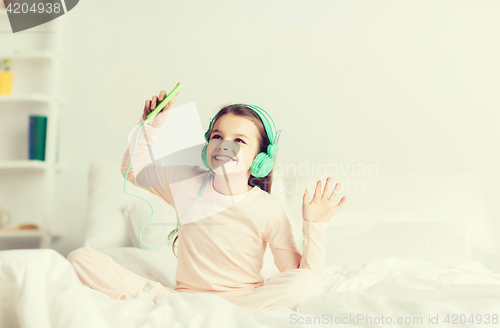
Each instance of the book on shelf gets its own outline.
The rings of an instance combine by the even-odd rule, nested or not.
[[[47,117],[40,115],[29,115],[29,160],[36,160],[45,161],[46,132],[47,126]]]

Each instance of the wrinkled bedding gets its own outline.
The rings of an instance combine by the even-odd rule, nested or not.
[[[500,321],[494,319],[500,315],[500,274],[492,271],[478,261],[471,261],[452,265],[434,261],[427,261],[408,258],[387,258],[354,265],[348,264],[342,267],[332,267],[324,269],[323,276],[326,292],[310,302],[299,305],[297,311],[307,313],[324,319],[321,326],[325,326],[324,322],[346,322],[361,327],[372,327],[376,326],[393,327],[399,322],[401,327],[448,327],[452,326],[467,327],[493,326],[500,325]]]
[[[51,249],[31,249],[0,251],[0,317],[1,327],[161,327],[332,327],[344,322],[343,326],[362,327],[389,326],[396,327],[450,326],[454,321],[459,327],[495,326],[492,316],[500,314],[500,274],[492,271],[480,263],[472,261],[452,265],[434,261],[392,257],[360,263],[326,267],[322,275],[326,292],[299,305],[296,312],[278,306],[261,310],[242,308],[216,295],[180,293],[160,295],[156,304],[150,301],[136,299],[128,301],[113,300],[81,283],[71,265],[62,255]],[[398,317],[403,319],[421,317],[421,322],[407,322],[397,325],[396,321]],[[390,316],[393,324],[380,323],[382,315],[385,321]],[[428,319],[437,317],[438,323],[429,324]],[[372,316],[371,325],[366,317]],[[444,321],[449,314],[449,324]],[[472,314],[475,322],[469,321]],[[485,323],[488,314],[490,323]],[[482,324],[477,323],[481,316]],[[464,322],[464,314],[468,321]]]
[[[298,327],[290,322],[289,316],[296,312],[280,307],[259,310],[242,308],[218,296],[211,294],[201,294],[178,293],[159,296],[156,304],[151,301],[135,299],[127,301],[114,300],[82,284],[72,266],[62,255],[51,249],[32,249],[28,250],[16,250],[0,251],[0,327],[21,327],[32,328],[59,327],[63,328],[78,327],[142,327]]]

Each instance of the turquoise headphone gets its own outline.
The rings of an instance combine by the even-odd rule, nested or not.
[[[263,124],[270,141],[270,144],[267,148],[266,152],[262,152],[258,154],[252,163],[250,170],[251,175],[255,177],[260,178],[267,176],[270,173],[274,166],[274,161],[273,157],[277,154],[279,149],[277,144],[281,130],[276,131],[276,127],[270,115],[262,109],[254,105],[242,104],[233,104],[236,105],[244,105],[253,110],[258,114]],[[128,173],[134,157],[139,136],[139,134],[142,129],[150,120],[148,117],[143,123],[140,128],[136,138],[135,145],[131,160],[126,172],[123,187],[124,192],[132,196],[142,199],[147,202],[150,207],[152,212],[150,218],[143,227],[140,232],[139,238],[142,244],[150,248],[154,248],[167,244],[175,235],[181,218],[187,213],[194,208],[200,198],[206,184],[210,176],[215,174],[208,163],[207,156],[207,149],[209,141],[209,132],[216,116],[211,119],[208,129],[205,134],[206,144],[202,147],[201,156],[203,163],[210,171],[210,173],[203,184],[197,199],[193,206],[180,216],[179,218],[174,232],[167,242],[154,246],[150,246],[144,243],[142,239],[142,233],[145,228],[151,219],[153,214],[153,209],[150,203],[142,197],[128,193],[125,189]]]
[[[254,110],[259,116],[263,124],[270,141],[270,145],[268,145],[266,152],[262,152],[257,155],[251,165],[250,172],[254,177],[261,178],[266,176],[270,173],[274,166],[274,161],[273,157],[278,153],[279,149],[278,144],[277,144],[281,130],[274,133],[276,131],[276,127],[270,115],[264,110],[258,106],[246,104],[233,104],[236,105],[244,105]],[[205,134],[206,143],[203,147],[201,153],[201,157],[204,164],[210,171],[212,174],[212,170],[208,162],[207,155],[207,150],[210,136],[209,132],[212,126],[215,116],[211,120],[208,129]],[[272,127],[274,127],[274,132],[272,128]],[[271,127],[270,121],[272,125]]]

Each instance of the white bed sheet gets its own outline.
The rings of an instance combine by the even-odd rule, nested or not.
[[[343,320],[359,327],[396,327],[398,320],[402,320],[401,327],[446,327],[455,326],[464,327],[495,326],[500,324],[500,274],[492,271],[477,260],[453,264],[448,264],[438,261],[429,261],[410,258],[400,258],[391,257],[360,263],[326,268],[322,274],[326,292],[315,298],[313,302],[302,303],[296,311],[316,316],[316,323],[325,326],[325,322]],[[492,320],[496,314],[496,325]],[[489,324],[485,323],[489,316]],[[477,323],[481,317],[482,323]],[[372,322],[366,317],[371,317]]]
[[[69,261],[53,249],[31,249],[29,250],[16,250],[0,251],[0,326],[33,328],[58,327],[64,328],[79,327],[90,327],[94,328],[105,327],[220,327],[298,327],[290,322],[289,317],[294,312],[281,306],[261,310],[242,308],[214,294],[197,294],[181,293],[161,295],[156,302],[135,299],[126,301],[114,300],[82,284]]]
[[[241,308],[218,296],[207,293],[193,294],[185,293],[161,295],[155,303],[143,300],[118,301],[91,289],[80,282],[72,266],[62,255],[50,249],[0,251],[0,321],[4,327],[159,327],[321,327],[330,326],[318,321],[326,314],[334,317],[345,317],[360,314],[376,317],[423,317],[423,324],[406,324],[405,327],[424,327],[429,316],[438,316],[440,324],[431,326],[444,326],[445,314],[483,315],[483,321],[486,314],[500,314],[500,274],[494,272],[475,260],[452,265],[436,261],[392,257],[360,263],[326,267],[321,277],[326,287],[325,293],[300,304],[296,312],[278,306],[262,310]],[[114,249],[117,260],[134,268],[133,258],[144,254],[145,250],[125,248],[121,250]],[[352,327],[370,327],[364,321],[358,320]],[[134,267],[137,273],[145,272],[143,265]],[[160,274],[149,267],[150,278]],[[472,323],[464,323],[460,327],[472,327]],[[149,252],[151,258],[157,256]],[[125,258],[117,255],[121,253]]]

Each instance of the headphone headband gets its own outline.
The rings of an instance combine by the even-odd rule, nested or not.
[[[264,126],[266,133],[270,139],[271,145],[277,145],[281,131],[281,130],[276,131],[277,129],[275,124],[270,115],[264,110],[256,105],[240,103],[234,104],[235,105],[243,105],[253,110],[257,113],[261,120]],[[209,126],[205,134],[205,138],[208,143],[209,140],[209,136],[208,134],[212,125],[216,115],[210,120]],[[262,114],[265,113],[267,117]],[[268,123],[271,122],[272,126]],[[271,128],[274,127],[274,130]]]

